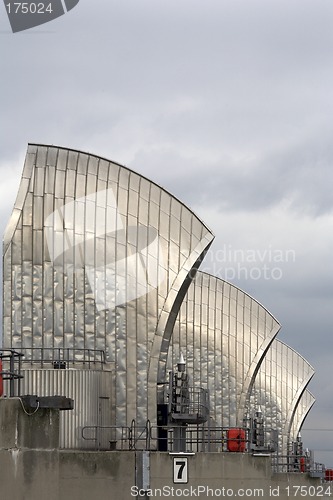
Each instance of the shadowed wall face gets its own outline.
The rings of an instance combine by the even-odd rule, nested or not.
[[[19,192],[4,238],[4,326],[4,346],[25,350],[25,359],[32,360],[36,368],[46,361],[53,362],[59,351],[68,352],[77,364],[93,361],[104,351],[107,362],[113,364],[116,376],[115,387],[116,425],[126,425],[133,417],[141,424],[149,417],[154,419],[156,410],[156,387],[159,362],[166,355],[169,339],[164,333],[171,315],[176,316],[180,304],[179,295],[188,274],[209,246],[213,238],[212,234],[189,209],[157,185],[124,167],[93,155],[51,146],[29,145]]]

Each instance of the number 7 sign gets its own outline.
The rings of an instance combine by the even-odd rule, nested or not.
[[[187,483],[188,481],[188,458],[186,457],[174,457],[173,460],[173,482],[176,483]]]

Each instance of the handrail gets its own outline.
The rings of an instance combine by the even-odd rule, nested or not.
[[[170,453],[176,448],[174,426],[162,425],[152,425],[149,419],[145,425],[137,426],[134,418],[129,426],[118,426],[112,425],[108,426],[96,425],[83,427],[80,434],[84,440],[94,442],[94,449],[100,450],[102,441],[109,441],[110,449],[125,450],[139,450],[152,451],[158,449],[159,434],[158,429],[167,430],[167,436],[162,439],[167,439],[167,449]],[[246,434],[238,435],[228,433],[231,429],[227,427],[209,427],[201,425],[187,425],[186,430],[186,452],[229,452],[233,442],[237,451],[245,453],[253,453],[257,451],[252,445],[248,428],[236,428]],[[307,455],[296,455],[292,453],[283,456],[277,454],[267,446],[258,451],[271,454],[273,472],[304,473],[313,474],[321,473],[324,477],[325,467],[321,464],[314,463]],[[86,434],[93,429],[92,437]],[[105,439],[110,437],[113,439]]]
[[[2,362],[1,365],[1,370],[0,374],[1,380],[9,380],[9,392],[10,397],[16,396],[20,396],[20,380],[24,377],[21,374],[21,367],[22,359],[24,355],[16,350],[4,348],[0,350],[0,358],[1,362],[4,360],[9,360],[9,369],[4,369]],[[17,381],[17,390],[15,395],[15,381]],[[17,369],[15,369],[15,365],[17,362]]]
[[[15,349],[17,353],[24,357],[23,364],[40,363],[42,367],[46,364],[53,364],[53,368],[55,363],[60,363],[62,362],[69,366],[72,364],[87,364],[90,369],[90,365],[100,364],[102,368],[106,363],[106,358],[104,350],[84,348],[66,347],[22,347]]]
[[[120,437],[116,435],[117,436],[110,436],[115,438],[121,442],[121,449],[124,450],[124,443],[128,442],[128,449],[130,449],[130,427],[124,426],[110,426],[95,425],[87,426],[82,427],[81,432],[81,436],[83,440],[88,441],[95,441],[95,449],[99,450],[101,448],[100,444],[101,438],[100,434],[100,430],[113,430],[117,435],[117,431],[121,431]],[[94,430],[95,432],[94,437],[87,437],[84,432],[88,430]],[[111,448],[111,443],[115,443],[115,439],[111,439],[109,442]]]

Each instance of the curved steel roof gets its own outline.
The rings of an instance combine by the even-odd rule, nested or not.
[[[304,422],[308,414],[315,402],[315,398],[311,392],[307,389],[306,389],[299,400],[297,405],[295,409],[294,416],[291,422],[290,435],[290,441],[295,442],[297,438],[298,434],[301,430]]]
[[[237,287],[220,279],[199,271],[189,288],[178,315],[170,345],[169,368],[175,365],[182,351],[186,359],[187,370],[194,384],[206,387],[210,390],[211,416],[215,425],[230,427],[242,425],[245,412],[255,377],[267,349],[280,328],[279,323],[261,304]]]
[[[265,423],[268,428],[277,429],[279,436],[279,451],[280,455],[287,455],[290,438],[290,431],[294,416],[300,400],[307,386],[314,374],[314,368],[300,354],[280,340],[274,340],[266,354],[257,375],[253,389],[251,401],[251,406],[253,413],[257,405],[261,407]]]
[[[197,268],[213,239],[212,233],[191,210],[159,186],[125,167],[94,155],[60,147],[29,144],[19,191],[4,239],[4,321],[3,334],[5,347],[25,348],[26,359],[32,358],[38,366],[42,347],[44,356],[54,357],[54,349],[72,349],[75,360],[80,363],[97,350],[104,350],[108,362],[114,365],[116,384],[115,402],[117,410],[117,425],[128,425],[133,417],[139,425],[149,417],[155,420],[158,373],[163,374],[171,331],[182,300],[190,281],[189,274]]]

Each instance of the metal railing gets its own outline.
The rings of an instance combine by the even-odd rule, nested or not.
[[[319,463],[315,463],[309,455],[299,455],[291,454],[283,456],[277,455],[269,440],[270,433],[265,434],[265,449],[261,448],[257,451],[253,446],[249,430],[244,428],[233,429],[220,427],[209,427],[201,425],[187,425],[186,430],[186,452],[237,452],[270,455],[273,473],[305,473],[313,477],[325,478],[325,466]],[[147,421],[145,426],[137,426],[133,419],[130,426],[86,426],[82,428],[81,435],[84,441],[90,441],[92,450],[131,450],[154,451],[159,450],[160,430],[166,431],[166,439],[167,445],[164,451],[173,452],[178,449],[175,427],[151,425],[150,420]],[[332,474],[329,480],[333,480]]]
[[[174,400],[169,403],[172,419],[176,421],[181,420],[194,423],[203,423],[207,421],[209,414],[209,395],[208,390],[202,388],[190,387],[174,387]]]
[[[23,354],[12,349],[1,349],[0,351],[1,369],[0,373],[1,381],[1,394],[3,391],[2,381],[9,381],[9,393],[10,397],[20,396],[20,382],[23,377],[21,374],[21,366],[22,362]]]
[[[291,454],[287,455],[272,455],[272,469],[274,473],[306,473],[313,477],[319,477],[324,478],[325,474],[325,468],[324,464],[318,463],[313,461],[312,457],[306,454],[298,455]]]
[[[130,427],[124,426],[84,426],[81,430],[81,436],[83,440],[92,442],[91,448],[94,450],[103,450],[107,449],[112,450],[128,450],[132,449],[130,430]]]
[[[81,348],[69,348],[61,347],[57,348],[31,347],[23,347],[15,349],[15,351],[25,358],[21,361],[25,366],[29,364],[34,365],[38,364],[42,368],[51,367],[49,368],[59,369],[70,368],[76,365],[83,365],[88,368],[93,368],[97,367],[102,370],[106,362],[104,350],[100,350]]]
[[[92,449],[97,450],[103,450],[107,449],[112,450],[151,450],[151,426],[149,420],[147,422],[145,426],[137,426],[133,419],[130,426],[104,426],[100,425],[90,426],[84,426],[81,430],[81,436],[83,440],[92,442]]]
[[[91,449],[98,450],[104,449],[131,450],[145,450],[147,451],[158,450],[161,439],[160,429],[166,431],[166,437],[162,438],[167,444],[166,449],[170,452],[177,450],[177,434],[172,424],[168,426],[162,426],[152,425],[148,419],[144,426],[138,426],[133,419],[130,426],[108,426],[98,425],[84,426],[81,431],[81,436],[84,441],[91,441]],[[186,451],[193,452],[225,452],[229,451],[240,452],[256,452],[250,440],[250,435],[247,429],[240,428],[234,429],[219,427],[215,427],[210,429],[205,426],[200,424],[196,425],[187,425],[185,443]],[[266,452],[270,452],[269,443],[267,443]]]

